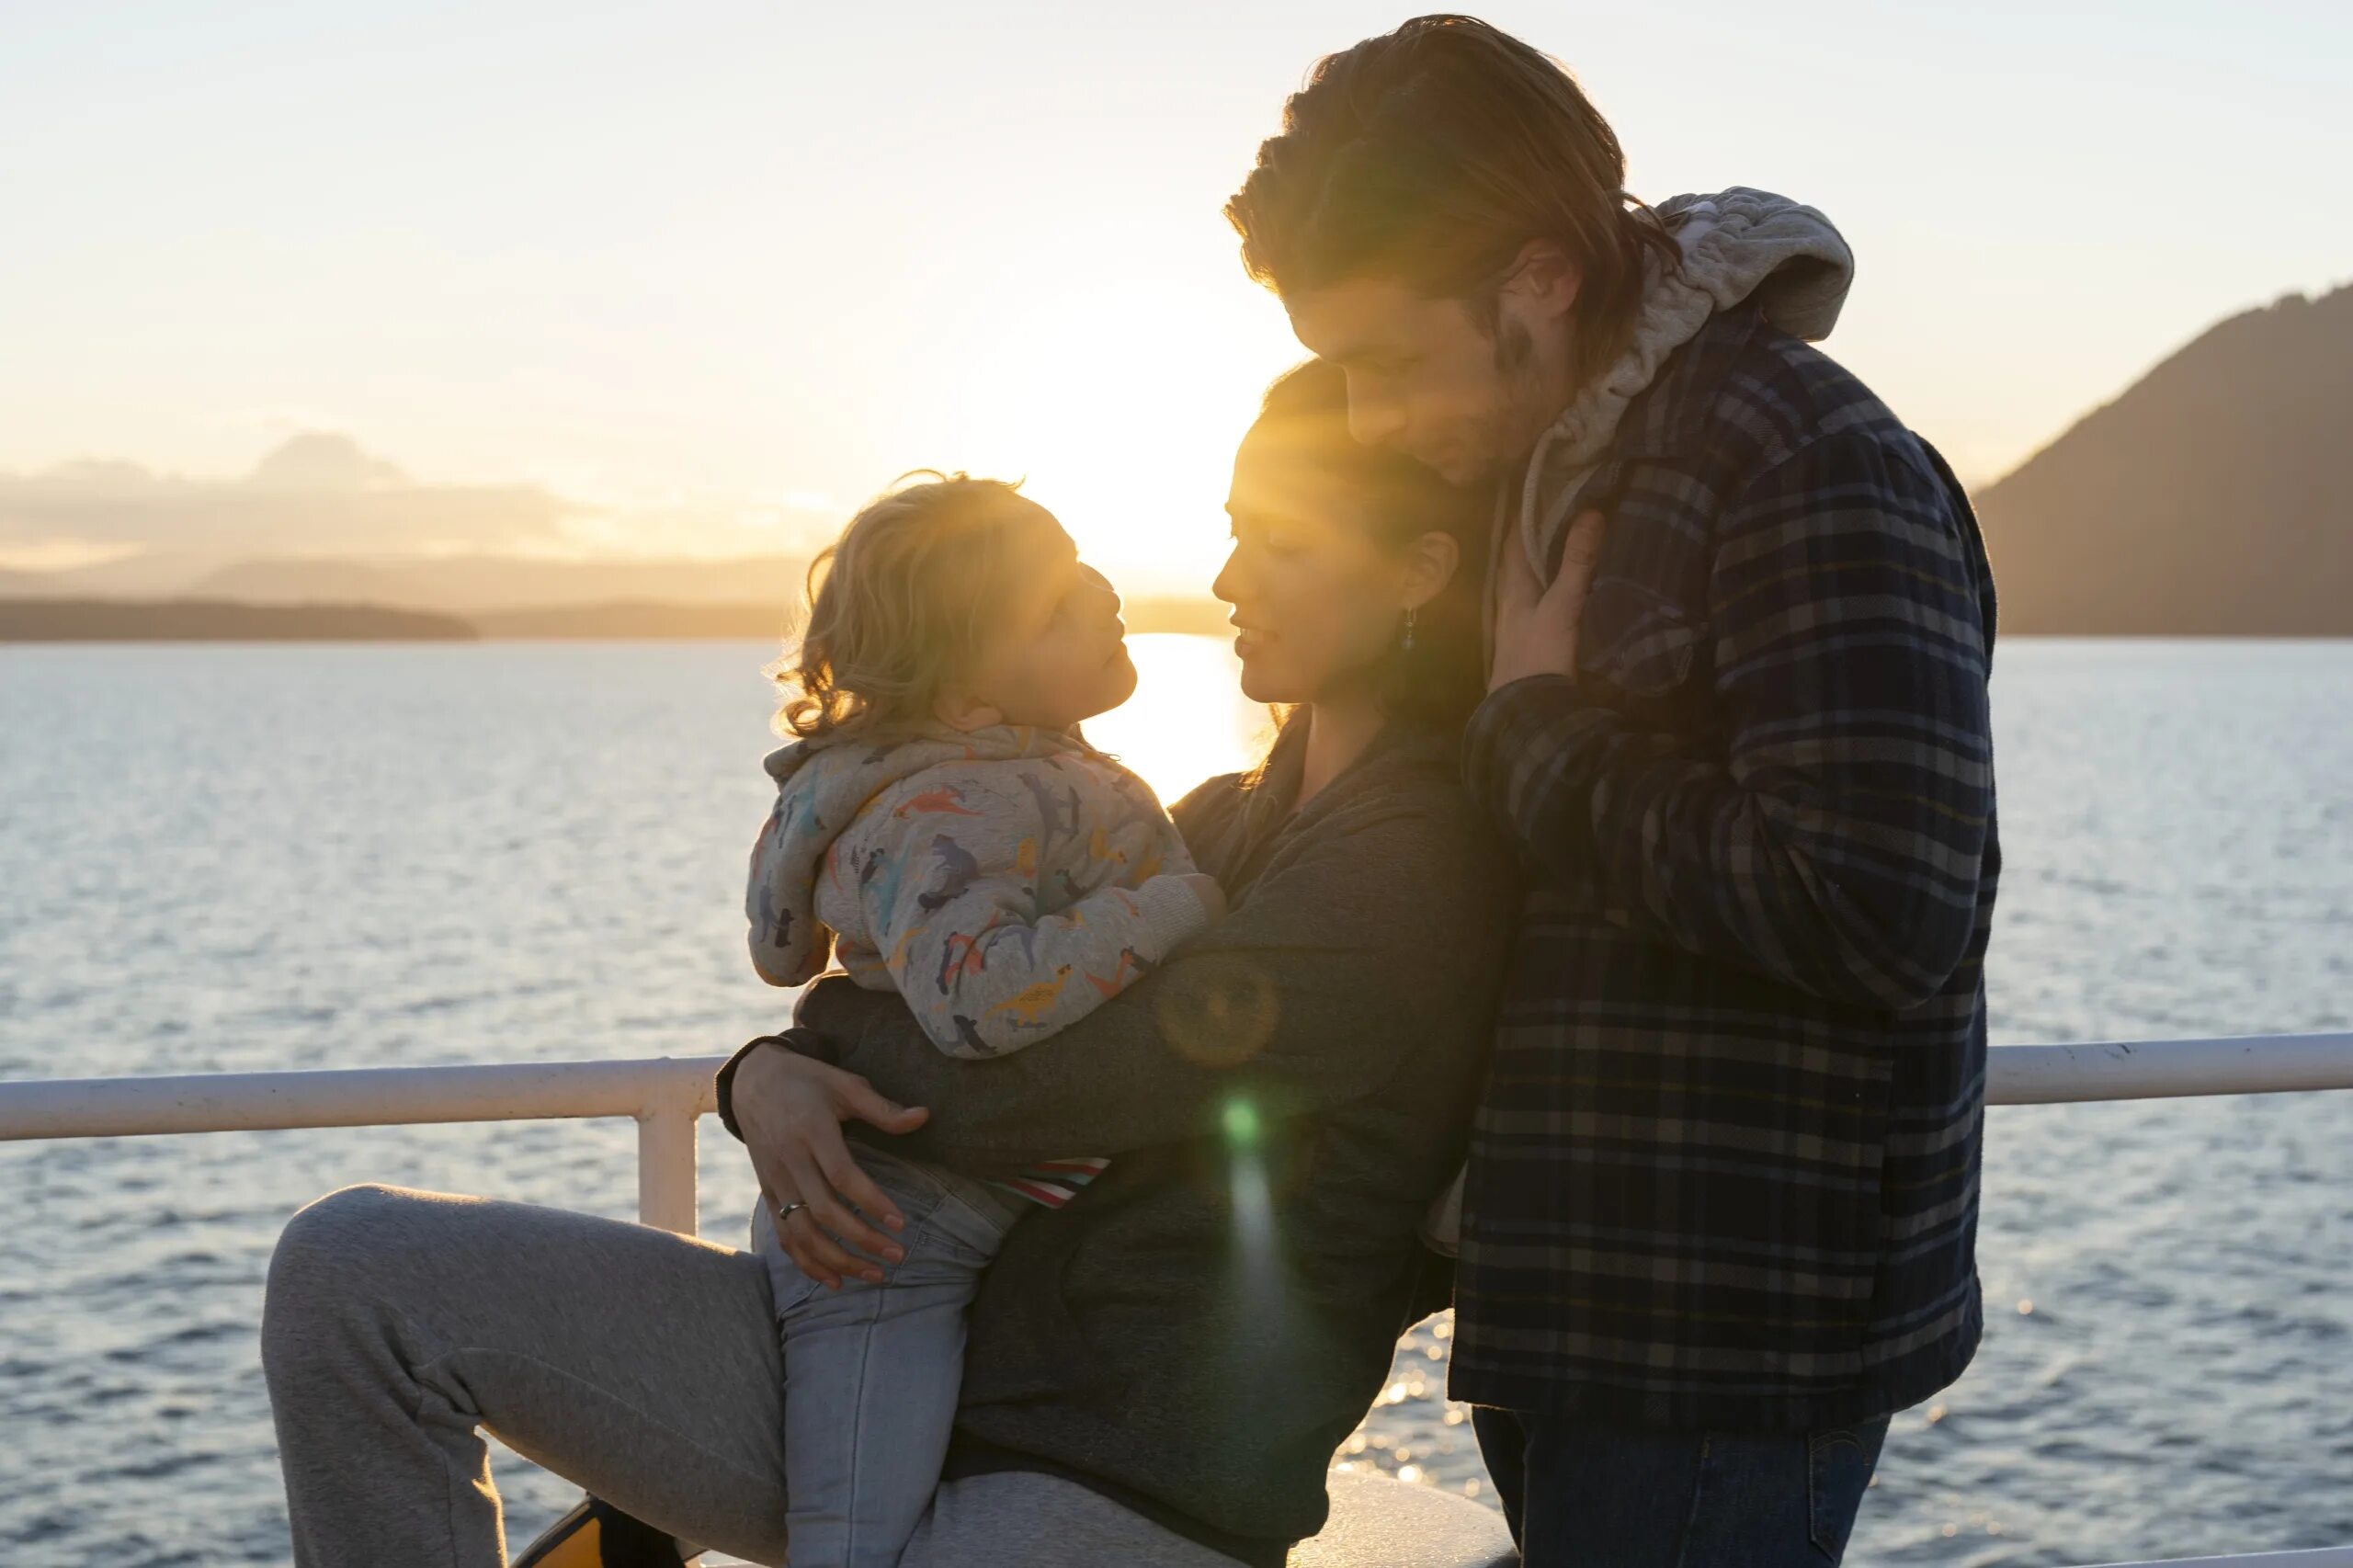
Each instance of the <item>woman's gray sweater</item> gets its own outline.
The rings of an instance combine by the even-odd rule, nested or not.
[[[1273,1563],[1324,1524],[1327,1463],[1383,1385],[1418,1278],[1438,1264],[1417,1243],[1416,1224],[1462,1157],[1516,904],[1507,858],[1460,788],[1450,740],[1394,726],[1292,817],[1303,736],[1286,737],[1256,784],[1235,775],[1205,783],[1174,809],[1197,863],[1229,889],[1233,913],[1087,1017],[1014,1057],[981,1062],[943,1056],[900,1002],[833,977],[806,994],[790,1043],[863,1075],[889,1097],[931,1109],[928,1124],[893,1147],[984,1177],[1078,1147],[1115,1157],[1109,1171],[1067,1208],[1027,1219],[987,1274],[974,1309],[951,1475],[1007,1468],[1064,1474],[1245,1562]]]

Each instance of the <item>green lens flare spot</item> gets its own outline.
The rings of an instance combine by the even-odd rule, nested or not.
[[[1260,1121],[1255,1106],[1246,1100],[1235,1099],[1225,1105],[1222,1119],[1225,1134],[1231,1142],[1244,1147],[1256,1146],[1260,1135]]]

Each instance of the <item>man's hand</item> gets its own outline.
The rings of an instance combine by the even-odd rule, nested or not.
[[[883,1276],[872,1259],[900,1262],[904,1251],[860,1218],[861,1211],[892,1231],[904,1228],[904,1217],[852,1158],[840,1126],[854,1118],[892,1133],[911,1132],[927,1118],[927,1110],[898,1107],[876,1093],[864,1078],[796,1054],[782,1045],[751,1051],[736,1068],[729,1100],[784,1251],[811,1278],[836,1290],[846,1273],[880,1284]],[[798,1199],[803,1204],[779,1220],[779,1206]],[[843,1242],[871,1256],[854,1255]]]
[[[1600,551],[1606,522],[1599,511],[1581,513],[1569,528],[1559,574],[1549,588],[1542,585],[1515,538],[1506,539],[1498,593],[1495,654],[1487,688],[1492,692],[1522,678],[1540,675],[1574,676],[1580,621]]]

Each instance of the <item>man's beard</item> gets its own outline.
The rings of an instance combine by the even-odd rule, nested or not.
[[[1533,336],[1524,325],[1508,320],[1498,320],[1494,335],[1494,358],[1498,376],[1497,396],[1489,409],[1466,430],[1465,452],[1478,457],[1477,472],[1447,476],[1460,486],[1470,487],[1489,482],[1506,466],[1523,460],[1559,412],[1549,405]]]

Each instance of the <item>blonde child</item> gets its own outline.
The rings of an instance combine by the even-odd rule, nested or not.
[[[792,693],[779,718],[798,740],[766,759],[779,796],[752,854],[747,905],[754,965],[772,984],[802,985],[834,960],[863,986],[897,992],[944,1052],[996,1057],[1047,1038],[1133,983],[1224,911],[1218,884],[1198,872],[1150,788],[1078,737],[1079,722],[1124,702],[1135,685],[1115,591],[1087,566],[1053,517],[1002,482],[935,474],[863,509],[814,568],[807,630],[780,677]],[[1106,1164],[1078,1153],[1002,1182],[984,1182],[862,1146],[859,1164],[904,1214],[904,1256],[877,1286],[850,1278],[831,1291],[784,1256],[764,1200],[754,1213],[753,1238],[772,1271],[786,1373],[787,1478],[794,1568],[861,1568],[894,1564],[937,1483],[957,1400],[967,1304],[1007,1230],[1027,1210],[1067,1203]]]

